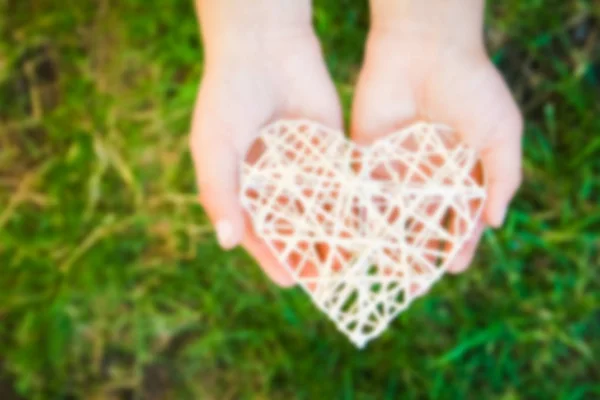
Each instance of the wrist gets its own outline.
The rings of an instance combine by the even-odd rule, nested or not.
[[[274,0],[221,0],[217,1],[207,0],[196,0],[197,10],[205,53],[208,58],[219,58],[231,54],[245,53],[249,55],[253,53],[261,53],[279,42],[312,35],[313,31],[311,21],[311,0],[292,0],[288,1]]]
[[[484,0],[371,0],[371,23],[370,36],[384,37],[397,40],[426,43],[437,46],[449,46],[470,51],[484,51],[483,34]]]

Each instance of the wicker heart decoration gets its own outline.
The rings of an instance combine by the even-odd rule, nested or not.
[[[254,230],[323,312],[327,314],[355,345],[362,347],[370,340],[383,332],[394,317],[409,306],[411,302],[441,277],[454,257],[469,238],[481,214],[486,195],[479,161],[476,152],[460,143],[450,129],[436,124],[418,123],[376,141],[368,147],[361,147],[347,140],[342,133],[309,121],[283,120],[265,127],[251,148],[243,166],[241,181],[241,201],[251,220]]]

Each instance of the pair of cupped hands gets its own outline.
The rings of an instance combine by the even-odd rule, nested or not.
[[[408,23],[397,29],[371,29],[366,45],[364,62],[356,87],[349,130],[352,140],[363,145],[418,120],[443,123],[453,128],[466,144],[478,150],[485,170],[488,194],[481,221],[450,266],[448,272],[461,273],[469,266],[485,226],[498,227],[502,225],[510,202],[521,182],[521,146],[522,118],[507,86],[487,56],[481,35],[454,35],[444,31],[446,26],[430,28],[412,26]],[[212,45],[205,43],[206,62],[192,122],[191,148],[196,170],[201,202],[216,229],[222,248],[229,249],[241,244],[258,262],[268,276],[280,286],[294,285],[293,279],[254,232],[245,218],[239,196],[240,166],[249,147],[266,124],[281,118],[299,118],[313,120],[332,128],[343,130],[340,102],[324,61],[319,41],[310,25],[303,27],[289,26],[279,29],[270,29],[259,35],[239,35]]]

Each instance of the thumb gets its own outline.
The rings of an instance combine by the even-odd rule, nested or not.
[[[218,241],[222,249],[231,249],[240,243],[244,235],[244,220],[241,206],[239,202],[237,189],[238,185],[238,158],[235,150],[225,140],[215,140],[211,138],[222,138],[226,136],[217,132],[210,132],[210,138],[204,134],[193,134],[191,138],[191,150],[196,172],[197,182],[200,194],[200,200],[215,228]]]
[[[498,127],[502,130],[495,135],[501,139],[491,141],[481,152],[481,157],[488,184],[488,199],[485,208],[485,219],[492,226],[496,228],[502,225],[510,202],[518,189],[522,181],[521,158],[521,143],[522,121],[519,113],[515,113],[514,117],[509,117]]]
[[[491,226],[496,228],[502,225],[509,205],[522,180],[521,160],[522,146],[521,142],[523,127],[523,120],[519,108],[512,98],[508,88],[495,69],[489,68],[486,73],[492,74],[485,86],[487,90],[476,96],[464,96],[460,111],[456,110],[457,121],[453,125],[466,143],[479,151],[487,183],[488,196],[484,212],[484,220]]]
[[[412,121],[417,115],[417,106],[409,82],[405,79],[396,79],[403,75],[397,71],[382,71],[379,67],[375,72],[367,67],[361,73],[357,86],[352,108],[351,133],[353,140],[360,144],[369,144],[378,138],[388,134]]]

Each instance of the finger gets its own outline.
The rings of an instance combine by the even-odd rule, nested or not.
[[[457,239],[456,246],[460,245],[455,254],[453,246],[446,244],[446,254],[454,254],[453,258],[449,260],[449,264],[447,270],[451,273],[459,273],[465,271],[471,263],[479,243],[480,238],[485,226],[480,213],[484,206],[484,198],[478,196],[474,198],[466,199],[466,204],[456,204],[454,208],[450,210],[447,228],[453,237]],[[481,163],[477,162],[473,167],[469,175],[478,185],[483,186],[483,171]],[[462,239],[466,237],[466,242],[461,243]]]
[[[252,178],[245,184],[241,194],[248,212],[246,225],[248,228],[243,242],[244,246],[258,262],[266,274],[275,282],[281,286],[291,286],[296,281],[294,277],[298,278],[299,283],[307,283],[303,280],[313,278],[316,273],[310,261],[315,259],[314,254],[310,254],[310,246],[304,241],[297,241],[295,236],[298,218],[303,218],[305,211],[303,204],[296,196],[295,191],[281,190],[277,180],[286,180],[284,176],[275,177],[268,174],[259,178]],[[266,142],[262,139],[256,141],[248,152],[245,162],[256,172],[262,169],[256,164],[264,158],[267,147]],[[285,158],[288,152],[283,152],[280,156]]]
[[[239,158],[237,153],[228,142],[219,138],[225,137],[227,133],[216,124],[203,121],[195,117],[190,143],[191,151],[196,173],[197,184],[200,194],[200,200],[216,230],[218,241],[222,248],[230,249],[236,246],[241,242],[244,232],[244,222],[242,209],[238,197],[238,182]]]
[[[230,249],[236,246],[241,242],[244,231],[244,224],[241,206],[239,202],[237,189],[238,179],[238,161],[234,151],[223,145],[214,145],[209,149],[197,149],[193,150],[196,167],[198,184],[200,195],[200,200],[215,228],[220,246],[225,249]]]
[[[242,243],[244,247],[258,263],[267,276],[275,283],[282,287],[289,287],[295,284],[294,280],[290,274],[284,269],[279,261],[275,257],[270,249],[266,246],[264,242],[257,238],[255,234],[249,228],[245,234]]]
[[[241,243],[257,262],[268,276],[277,284],[284,287],[292,285],[293,281],[263,242],[257,238],[250,225],[246,223],[244,214],[239,197],[239,172],[240,158],[236,149],[229,145],[225,137],[237,136],[233,133],[224,131],[215,125],[209,126],[207,122],[200,130],[196,127],[205,121],[199,122],[196,118],[194,126],[195,130],[191,140],[192,157],[194,161],[201,202],[215,227],[219,244],[225,249],[229,249]]]
[[[449,121],[467,145],[479,151],[487,183],[488,196],[484,211],[484,219],[491,227],[498,227],[502,225],[509,204],[521,182],[521,142],[523,123],[520,112],[510,93],[509,89],[496,70],[492,67],[488,66],[479,71],[475,71],[472,86],[478,83],[488,88],[483,92],[476,86],[465,92],[460,102],[453,102],[447,101],[437,107],[446,106],[442,121]]]
[[[481,220],[476,226],[468,241],[464,243],[461,249],[454,259],[448,268],[448,273],[456,274],[464,272],[470,265],[474,256],[485,227],[486,226]]]
[[[516,122],[511,122],[505,125],[500,128],[504,139],[497,141],[496,146],[484,149],[481,153],[481,157],[485,173],[487,178],[488,194],[484,214],[485,219],[488,224],[496,228],[502,225],[510,202],[518,189],[522,181],[521,160],[521,124],[520,119]]]

